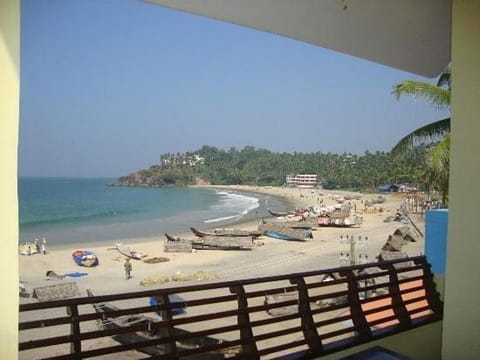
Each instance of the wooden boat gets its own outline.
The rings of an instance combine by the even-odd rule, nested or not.
[[[168,334],[168,328],[150,330],[152,325],[162,321],[162,320],[142,315],[123,315],[121,316],[109,315],[109,313],[121,310],[112,304],[104,303],[93,304],[95,312],[103,314],[102,318],[98,320],[100,328],[107,330],[132,327],[138,328],[138,326],[144,325],[142,330],[132,330],[132,332],[118,334],[111,337],[121,344],[125,345],[152,340],[165,338]],[[206,336],[177,340],[176,345],[177,349],[192,349],[216,345],[222,343],[223,339],[218,339]],[[135,349],[153,357],[160,356],[166,354],[166,350],[167,344],[156,344]],[[225,359],[225,355],[220,352],[211,352],[196,354],[194,359],[205,360]],[[173,328],[173,336],[177,337],[188,336],[191,332],[178,328]],[[86,290],[89,297],[94,296],[91,290]]]
[[[97,256],[92,252],[88,250],[87,250],[77,249],[79,250],[75,250],[72,254],[73,259],[77,265],[82,266],[88,267],[92,267],[98,265],[99,263]]]
[[[331,227],[351,227],[356,225],[360,225],[360,221],[356,218],[339,216],[329,215],[322,215],[317,217],[317,225],[319,226],[326,227],[330,226]]]
[[[295,213],[287,212],[275,212],[267,208],[267,210],[272,216],[277,217],[284,217],[289,215],[293,215]]]
[[[299,230],[291,229],[289,230],[285,229],[287,230],[277,231],[269,230],[265,231],[264,235],[270,237],[277,239],[283,240],[294,241],[305,241],[307,237],[310,237],[311,233],[311,231],[298,229]]]
[[[199,230],[191,226],[191,231],[198,237],[212,236],[216,236],[239,237],[250,237],[255,238],[261,236],[261,232],[257,231],[242,230],[236,229],[215,229],[212,231],[207,231]]]
[[[281,226],[280,224],[272,223],[268,223],[264,224],[259,224],[259,230],[265,235],[274,238],[283,240],[296,241],[304,241],[308,238],[312,238],[313,237],[311,229],[300,229],[290,228],[286,226]]]
[[[263,224],[267,224],[271,226],[275,226],[286,227],[296,229],[301,229],[312,230],[312,228],[317,226],[316,219],[315,217],[309,217],[304,220],[281,220],[267,221],[263,220],[262,222]]]
[[[252,249],[254,245],[252,237],[244,236],[243,237],[237,236],[205,236],[191,240],[179,238],[178,236],[174,236],[167,233],[165,235],[168,242],[172,243],[179,242],[190,242],[192,249],[201,250],[248,250]]]
[[[298,208],[293,211],[283,212],[275,212],[268,208],[267,209],[267,210],[272,216],[277,217],[284,217],[299,216],[303,216],[305,213],[310,212],[314,209],[310,209],[312,208],[306,209]]]
[[[140,260],[145,257],[148,255],[138,251],[134,250],[127,246],[122,245],[122,243],[115,243],[115,247],[121,254],[130,258]]]
[[[174,236],[167,233],[165,233],[166,238],[167,238],[164,243],[164,251],[167,252],[172,252],[191,253],[193,249],[192,244],[192,240],[184,239],[177,237],[179,236]]]

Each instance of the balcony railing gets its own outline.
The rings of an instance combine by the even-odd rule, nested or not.
[[[424,256],[398,260],[261,278],[154,289],[140,292],[84,297],[20,305],[20,358],[78,359],[118,354],[117,359],[123,354],[129,358],[145,358],[145,353],[157,359],[206,359],[313,358],[404,331],[439,320],[442,316],[442,304],[436,291],[429,265]],[[148,303],[154,298],[157,304]]]

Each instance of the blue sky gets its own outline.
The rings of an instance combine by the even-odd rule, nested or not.
[[[222,148],[253,146],[277,152],[350,152],[362,154],[366,151],[389,151],[399,138],[418,127],[444,117],[445,113],[421,101],[405,97],[398,101],[391,94],[394,84],[407,79],[432,80],[275,35],[174,11],[136,0],[22,0],[21,17],[21,93],[19,171],[21,176],[117,177],[158,163],[161,153],[193,151],[205,144]]]

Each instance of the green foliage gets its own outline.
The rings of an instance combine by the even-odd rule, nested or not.
[[[449,181],[449,165],[450,133],[450,118],[446,118],[424,126],[415,130],[401,139],[392,150],[393,155],[403,154],[410,149],[414,148],[417,144],[425,142],[431,146],[424,160],[425,166],[423,177],[424,181],[428,188],[431,188],[439,192],[445,205],[448,205]],[[405,81],[399,84],[394,87],[393,94],[399,99],[401,95],[406,95],[422,98],[440,108],[449,108],[450,104],[451,88],[451,67],[449,65],[440,76],[436,85],[418,81]]]
[[[189,153],[198,154],[205,159],[205,163],[192,166],[181,162],[173,162],[162,166],[154,165],[147,170],[141,170],[128,176],[118,179],[117,183],[124,185],[142,185],[163,186],[172,185],[181,186],[195,183],[198,178],[209,183],[219,185],[234,185],[238,184],[279,186],[285,184],[286,174],[317,174],[319,180],[325,188],[364,189],[374,189],[381,184],[402,182],[403,183],[421,184],[423,178],[423,167],[426,148],[421,146],[394,157],[389,153],[381,152],[371,153],[367,151],[363,156],[349,154],[313,153],[274,153],[264,149],[255,149],[252,145],[239,150],[233,147],[227,150],[223,150],[208,146],[204,146],[200,149]],[[172,154],[165,154],[161,158],[167,158]]]

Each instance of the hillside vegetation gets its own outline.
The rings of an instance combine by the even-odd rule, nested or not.
[[[201,149],[183,154],[161,154],[161,163],[117,179],[112,185],[125,186],[183,186],[197,183],[220,185],[268,185],[275,186],[284,185],[286,174],[317,174],[320,181],[324,188],[331,189],[338,188],[363,190],[374,189],[381,184],[394,183],[408,183],[422,186],[425,176],[423,168],[426,148],[420,146],[398,157],[385,152],[379,152],[371,153],[367,151],[362,155],[322,153],[276,153],[263,149],[257,149],[251,146],[247,146],[240,150],[233,147],[227,150],[223,150],[210,146],[203,146]],[[192,163],[192,157],[201,158],[202,162]]]

